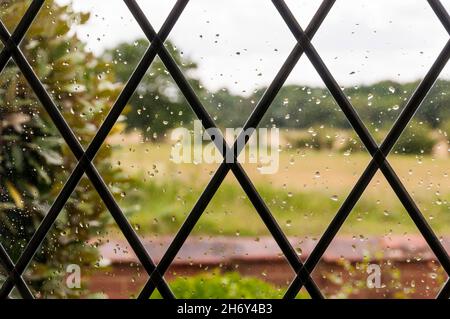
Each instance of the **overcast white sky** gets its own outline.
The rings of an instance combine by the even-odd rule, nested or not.
[[[389,79],[404,81],[419,79],[424,75],[447,41],[448,36],[426,0],[337,0],[329,15],[312,42],[327,65],[341,85],[351,85]],[[226,87],[237,93],[253,91],[257,87],[269,84],[295,44],[295,40],[270,0],[191,0],[169,38],[188,56],[199,63],[198,75],[209,89]],[[90,50],[98,53],[123,41],[132,41],[144,35],[121,0],[96,1],[72,0],[76,9],[92,12],[92,18],[87,26],[77,30],[81,38],[88,42]],[[175,2],[174,0],[140,0],[139,3],[155,28],[159,28]],[[323,85],[320,79],[304,56],[288,79],[288,83],[295,83],[311,85]],[[317,0],[286,0],[304,29],[321,2]],[[450,69],[446,68],[442,76],[450,78]],[[450,0],[442,0],[445,6],[450,10]],[[57,0],[62,3],[69,0]]]

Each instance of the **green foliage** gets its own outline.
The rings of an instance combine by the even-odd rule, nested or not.
[[[438,127],[442,127],[442,123],[450,120],[450,108],[448,107],[450,104],[450,96],[448,93],[450,90],[450,81],[446,80],[438,80],[428,94],[424,102],[421,106],[415,118],[418,121],[422,121],[430,125],[434,128]]]
[[[42,220],[77,162],[18,68],[10,62],[0,76],[0,241],[14,260],[16,260]],[[70,6],[62,6],[47,0],[22,42],[21,48],[38,77],[43,83],[81,143],[87,145],[98,129],[112,103],[119,93],[121,86],[114,83],[115,78],[104,61],[85,51],[84,44],[70,30],[73,23],[85,24],[90,14],[74,12]],[[98,254],[96,248],[86,244],[89,238],[101,231],[107,221],[103,204],[88,180],[84,178],[76,188],[27,271],[27,278],[31,281],[37,296],[45,297],[54,296],[64,297],[80,293],[65,288],[63,279],[66,264],[76,263],[82,266],[91,266],[97,262]],[[9,30],[13,30],[28,7],[29,0],[1,1],[1,18]],[[109,158],[112,148],[103,148],[96,157],[96,166],[107,184],[115,185],[115,191],[121,182],[119,170],[111,168]]]
[[[412,121],[402,133],[395,145],[392,152],[399,155],[415,155],[419,156],[421,155],[430,154],[434,146],[438,142],[438,138],[434,136],[432,128],[422,122]],[[347,144],[344,148],[345,150],[358,151],[366,150],[356,133],[353,131],[349,133],[351,137],[349,139]],[[382,143],[389,131],[386,129],[372,132],[373,137],[378,143]]]
[[[365,151],[365,148],[357,134],[353,131],[349,130],[336,130],[312,127],[306,130],[286,132],[284,137],[293,148],[300,149],[329,150],[339,151],[351,153],[361,151]],[[430,154],[434,146],[438,141],[432,129],[423,123],[412,122],[404,131],[395,145],[393,152],[400,155],[419,155]],[[387,129],[382,131],[377,131],[372,134],[374,138],[378,143],[382,142],[388,133]]]
[[[447,141],[450,139],[450,117],[449,119],[442,123],[441,126],[441,132],[444,136]]]
[[[125,196],[120,205],[134,212],[128,217],[142,236],[153,235],[170,235],[178,231],[185,220],[188,212],[195,204],[203,190],[200,186],[195,187],[190,183],[174,180],[158,183],[152,180],[145,183],[137,183],[133,189],[139,190]],[[275,186],[256,182],[256,187],[285,232],[290,236],[319,236],[338,210],[343,200],[353,185],[343,183],[341,190],[336,191],[337,201],[331,198],[332,192],[305,189],[301,191],[288,192]],[[270,236],[269,232],[239,186],[225,181],[219,189],[192,233],[193,235],[228,236],[235,237],[238,231],[240,236]],[[407,212],[389,189],[381,207],[377,202],[381,198],[372,194],[363,196],[353,210],[342,229],[342,235],[355,234],[355,228],[359,234],[379,236],[395,225],[395,233],[417,233],[417,228],[408,218]],[[429,194],[419,193],[417,200],[421,202],[423,209],[432,213],[433,218],[430,223],[435,231],[444,233],[449,231],[450,216],[446,205],[435,205],[438,199],[444,203],[450,201],[450,196],[447,192],[430,200]],[[355,154],[351,157],[360,157],[356,161],[365,166],[369,159],[361,154]],[[411,167],[411,161],[406,161],[407,157],[402,157],[400,165]],[[310,159],[314,161],[320,161],[319,156],[327,156],[322,154]],[[342,175],[333,175],[329,178],[341,179]],[[141,198],[156,198],[158,200],[146,201]],[[306,220],[308,227],[303,227]],[[383,210],[390,211],[384,215]],[[339,153],[339,157],[346,157]]]
[[[308,129],[312,127],[317,129],[320,125],[329,130],[339,131],[351,129],[349,122],[326,88],[294,85],[285,85],[280,91],[260,125],[267,127],[276,126],[282,128]],[[386,132],[391,127],[419,83],[415,82],[402,84],[390,81],[383,81],[371,85],[345,88],[344,91],[371,133],[384,138],[376,132]],[[263,94],[266,88],[262,88],[248,96],[236,96],[225,89],[209,94],[207,107],[221,127],[230,127],[241,126]],[[450,114],[447,107],[450,103],[450,98],[446,93],[450,88],[450,81],[441,80],[436,83],[415,116],[416,121],[425,123],[432,129],[442,126],[445,121],[450,118]]]
[[[392,291],[395,299],[408,299],[415,292],[415,288],[404,284],[405,279],[401,279],[404,275],[398,267],[392,265],[390,261],[386,261],[383,251],[379,251],[372,256],[368,255],[363,256],[362,260],[355,263],[343,258],[337,260],[337,263],[343,270],[338,272],[332,271],[326,272],[322,275],[329,283],[337,288],[335,292],[328,297],[331,299],[346,299],[357,298],[360,294],[369,293],[372,288],[367,288],[367,270],[369,265],[374,264],[383,267],[383,280],[384,290],[388,292]],[[351,280],[343,280],[344,274],[350,276]]]
[[[193,118],[193,114],[189,106],[162,62],[159,58],[156,58],[140,83],[135,93],[129,102],[129,110],[126,121],[129,128],[138,128],[147,136],[153,136],[157,137],[159,133],[163,133],[168,129],[182,125]],[[110,62],[118,79],[123,82],[127,81],[148,47],[148,41],[141,39],[133,43],[122,43],[113,49],[106,51],[104,55],[106,59]],[[188,79],[192,87],[200,94],[202,90],[199,81],[191,76],[192,71],[196,69],[197,65],[184,57],[169,40],[165,44],[166,48]]]
[[[307,134],[297,137],[297,141],[292,141],[292,146],[320,149],[337,147],[343,149],[359,150],[364,148],[359,143],[359,138],[350,133],[349,139],[336,141],[333,137],[336,133],[351,129],[350,124],[328,90],[323,87],[313,87],[294,85],[284,85],[260,124],[265,127],[293,128],[303,130],[314,128],[317,132],[320,126],[323,132],[327,131],[329,138],[321,134],[314,136]],[[137,128],[147,136],[159,136],[174,127],[183,125],[196,118],[161,61],[156,59],[138,89],[138,93],[130,101],[130,111],[127,118],[128,129]],[[343,90],[371,133],[376,137],[377,142],[381,142],[386,133],[390,129],[418,85],[418,81],[402,84],[391,81],[383,81],[370,85],[348,87]],[[224,88],[213,92],[206,91],[198,80],[189,75],[198,67],[195,63],[185,57],[168,41],[166,47],[187,76],[207,110],[216,121],[219,127],[241,127],[261,97],[266,88],[261,88],[246,96],[236,95]],[[434,86],[415,116],[416,121],[425,123],[431,129],[441,128],[450,117],[449,104],[450,98],[446,93],[450,88],[450,81],[440,80]],[[120,80],[126,82],[148,46],[148,41],[139,40],[132,44],[123,43],[105,53],[106,58],[110,61]],[[414,141],[412,133],[404,134],[396,149],[398,153],[410,154],[419,151],[429,152],[433,146],[422,128],[416,135],[418,141]]]
[[[431,129],[424,124],[416,122],[411,122],[408,126],[399,139],[394,148],[394,152],[400,154],[412,154],[414,155],[429,154],[436,142],[431,135]]]
[[[350,128],[349,123],[329,92],[326,88],[291,85],[286,85],[281,89],[264,120],[263,125],[276,125],[280,127],[287,127],[304,129],[324,125],[330,129],[343,129]],[[343,89],[346,95],[372,133],[388,130],[397,118],[417,86],[419,82],[414,82],[402,84],[391,81],[383,81],[370,85],[350,87]],[[450,99],[446,93],[450,87],[450,81],[441,80],[436,83],[415,116],[416,120],[426,123],[432,128],[440,127],[440,123],[450,118],[450,114],[447,106],[450,102]],[[254,100],[258,101],[264,89],[248,98],[245,103],[249,103]]]
[[[244,97],[236,95],[224,88],[212,93],[208,92],[204,92],[203,100],[206,101],[205,107],[215,120],[219,127],[224,128],[228,127],[233,128],[242,127],[245,121],[249,116],[255,105],[251,98]],[[254,95],[259,94],[256,91]]]
[[[328,129],[323,126],[318,127],[311,127],[307,130],[291,130],[287,129],[284,133],[283,136],[292,147],[296,149],[307,148],[317,150],[341,150],[349,148],[352,143],[352,138],[350,132],[346,130]]]
[[[211,273],[204,273],[193,276],[184,277],[180,277],[170,282],[170,286],[177,298],[184,299],[269,299],[282,298],[284,292],[270,284],[259,279],[250,277],[242,277],[238,272],[229,272],[221,274],[219,270],[215,270]],[[161,298],[160,293],[156,292],[151,298]]]

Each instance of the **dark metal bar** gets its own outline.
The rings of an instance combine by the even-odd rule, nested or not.
[[[24,299],[34,299],[34,297],[28,286],[26,284],[22,276],[14,272],[14,264],[12,260],[10,258],[3,246],[3,245],[0,244],[0,261],[3,266],[4,269],[8,274],[9,275],[14,277],[14,281],[19,292]]]
[[[368,149],[372,156],[374,155],[378,147],[375,141],[372,137],[357,113],[348,100],[338,84],[324,63],[311,43],[309,37],[306,35],[294,16],[284,1],[272,0],[273,3],[297,40],[301,43],[306,54],[315,68],[328,89],[352,125],[353,128],[361,139],[363,143]]]
[[[150,47],[113,107],[102,126],[85,153],[71,130],[25,59],[17,47],[13,48],[14,58],[43,105],[47,110],[71,149],[80,161],[53,205],[14,268],[20,273],[24,271],[35,252],[44,239],[51,226],[81,178],[85,170],[99,193],[138,257],[144,257],[141,261],[147,272],[152,273],[155,267],[153,262],[137,236],[118,206],[100,176],[91,162],[102,143],[98,137],[102,136],[106,137],[112,127],[143,76],[156,55],[159,46],[164,44],[155,42]],[[179,0],[174,7],[160,31],[161,38],[165,39],[189,0]],[[158,288],[163,296],[169,298],[174,296],[162,278],[156,278]],[[12,279],[10,275],[0,291],[0,298],[8,294],[12,288]],[[1,32],[9,36],[8,31],[2,25]]]
[[[280,230],[278,225],[267,207],[263,202],[250,180],[236,160],[236,162],[229,165],[240,173],[235,174],[244,189],[268,228],[272,233],[277,242],[291,264],[295,265],[294,269],[302,266],[301,262],[289,242],[284,236]],[[196,114],[204,124],[205,128],[216,127],[214,122],[199,100],[195,93],[186,80],[176,64],[166,50],[162,50],[159,54],[162,60],[173,77]],[[125,1],[146,34],[150,41],[153,41],[156,36],[156,33],[135,1]],[[317,293],[314,294],[320,297],[320,292],[317,287],[310,287]],[[222,139],[222,145],[226,145],[223,135],[216,140]],[[221,150],[225,158],[225,152]]]
[[[399,180],[393,182],[393,177],[388,175],[385,170],[383,170],[388,180],[401,200],[403,204],[423,235],[445,269],[446,269],[448,262],[448,257],[445,251],[440,243],[438,239],[431,230],[423,217],[418,210],[414,203],[408,199],[409,195],[403,190],[395,184],[396,182],[398,185]],[[288,291],[291,295],[295,293],[296,289],[292,291]],[[373,171],[372,176],[376,171],[376,166],[374,166],[375,170]],[[401,194],[402,190],[405,194]],[[366,181],[370,181],[371,176],[370,178]],[[358,185],[355,189],[361,186]],[[376,163],[376,156],[374,161]],[[431,86],[433,83],[431,81]]]
[[[193,110],[206,129],[217,127],[177,65],[164,46],[164,42],[189,0],[178,0],[158,34],[154,30],[134,0],[124,0],[149,40],[151,44],[116,101],[101,127],[85,152],[77,139],[18,47],[45,0],[34,0],[11,36],[0,20],[0,37],[5,46],[0,55],[0,73],[12,56],[33,90],[79,162],[15,265],[0,244],[0,261],[9,274],[5,283],[0,290],[0,298],[8,298],[15,284],[24,298],[34,297],[21,276],[85,172],[151,278],[149,278],[139,297],[147,299],[157,287],[165,298],[175,298],[163,276],[230,170],[235,176],[297,275],[284,296],[294,298],[304,284],[313,298],[323,298],[322,294],[310,275],[375,174],[380,169],[446,272],[450,275],[450,257],[389,163],[386,158],[405,128],[420,106],[450,57],[450,39],[430,70],[415,91],[379,148],[357,113],[310,42],[336,0],[324,0],[307,29],[303,30],[283,0],[272,0],[298,42],[245,124],[243,129],[257,127],[302,54],[305,52],[354,129],[373,158],[339,210],[305,263],[303,264],[243,168],[237,161],[237,156],[245,146],[237,143],[244,135],[244,131],[234,143],[232,149],[228,147],[223,137],[219,137],[224,147],[219,149],[225,159],[228,152],[233,152],[235,163],[222,163],[198,200],[164,255],[160,263],[156,266],[115,200],[92,161],[154,59],[158,54]],[[450,17],[439,0],[427,0],[446,30],[450,35]],[[450,280],[447,281],[437,298],[450,298]]]
[[[269,87],[266,91],[246,122],[243,127],[245,129],[253,127],[257,127],[273,101],[302,55],[304,52],[303,46],[297,42],[287,59]],[[336,0],[324,0],[313,17],[305,32],[309,38],[313,38],[334,4]],[[234,147],[236,149],[236,142]],[[239,151],[235,154],[241,153]]]
[[[294,269],[300,269],[302,265],[301,261],[279,226],[243,169],[235,158],[235,162],[228,164],[223,163],[215,175],[223,175],[220,179],[213,179],[207,187],[194,208],[191,212],[161,261],[157,267],[160,273],[164,274],[203,212],[212,197],[231,167],[233,172],[244,190],[279,246]],[[205,128],[217,127],[204,108],[194,92],[166,50],[162,50],[159,55],[196,114],[204,123]],[[303,52],[297,44],[293,51],[262,99],[256,108],[246,126],[252,123],[257,124],[256,120],[262,117],[276,95]],[[155,32],[134,0],[126,0],[127,4],[151,42],[155,36]],[[307,31],[312,37],[333,5],[334,1],[324,1],[316,14],[313,18]],[[307,281],[307,288],[313,298],[322,298],[320,291],[312,280],[310,285]],[[148,298],[153,291],[154,287],[149,281],[139,297]],[[202,198],[205,193],[210,197]],[[198,211],[196,207],[204,207]]]
[[[91,173],[96,171],[92,164],[86,161],[86,157],[82,155],[84,151],[55,105],[47,93],[22,54],[17,54],[17,49],[16,47],[14,57],[21,68],[28,81],[54,122],[58,124],[58,128],[69,145],[75,145],[75,149],[71,149],[80,161],[74,171],[71,175],[57,198],[23,252],[14,268],[14,273],[22,273],[25,269],[45,237],[76,186],[83,175],[84,166],[89,165]],[[13,287],[13,280],[14,276],[10,276],[6,281],[0,291],[0,298],[9,294]],[[0,31],[2,34],[8,31],[1,25]],[[104,201],[108,208],[111,208],[111,202]],[[105,191],[97,190],[101,197]],[[144,268],[148,262],[142,260]],[[115,218],[119,214],[114,214],[113,210],[111,212]],[[149,268],[149,272],[155,268]],[[107,190],[106,184],[103,189]],[[119,227],[123,224],[119,222]],[[127,236],[126,230],[124,235]],[[135,245],[130,246],[135,247]]]
[[[30,5],[21,20],[12,34],[11,37],[1,39],[5,43],[5,47],[0,54],[0,73],[2,72],[7,63],[11,57],[11,47],[19,46],[22,40],[30,26],[36,17],[45,0],[34,0]]]
[[[322,236],[321,241],[328,244],[321,246],[317,245],[316,248],[319,253],[309,258],[316,256],[316,261],[308,271],[312,271],[333,238],[379,167],[385,176],[404,206],[446,271],[450,271],[450,258],[429,225],[385,158],[393,146],[431,88],[449,58],[448,44],[433,66],[434,72],[429,72],[420,85],[379,149],[376,145],[365,127],[360,120],[356,112],[350,112],[353,108],[344,95],[341,90],[328,71],[310,42],[306,40],[307,46],[306,53],[349,120],[352,125],[374,158],[349,196],[349,202],[344,202],[343,206],[345,210],[340,211],[328,228],[326,233]],[[307,39],[293,15],[283,1],[273,0],[275,5],[289,27],[299,41]],[[300,279],[298,276],[291,285],[286,294],[288,298],[296,295],[301,288]],[[306,265],[310,266],[307,260]]]
[[[86,151],[86,154],[89,159],[93,159],[96,153],[103,143],[112,128],[121,114],[126,104],[129,100],[145,74],[148,68],[160,49],[164,47],[163,41],[167,38],[170,32],[181,14],[189,1],[190,0],[178,0],[161,29],[156,40],[152,43],[138,66],[130,78],[126,86],[118,98],[114,106],[111,110],[97,134],[93,139]]]
[[[438,294],[437,299],[449,299],[450,297],[450,281],[448,278],[445,284],[441,290]]]
[[[433,10],[441,22],[444,27],[450,35],[450,17],[447,11],[439,0],[427,0]]]
[[[439,0],[428,0],[429,3],[433,10],[440,20],[444,27],[450,35],[450,16],[447,11]],[[437,298],[440,299],[449,299],[450,297],[450,281],[448,278],[444,286],[438,294]]]
[[[44,0],[35,0],[30,5],[11,36],[8,35],[1,40],[5,43],[5,47],[0,54],[0,73],[3,71],[7,63],[11,57],[11,47],[18,46],[21,42],[27,31],[42,7]],[[20,274],[19,276],[14,270],[14,265],[12,261],[3,246],[0,243],[0,261],[4,266],[5,270],[9,272],[13,277],[17,287],[22,297],[28,299],[34,299],[33,295]]]

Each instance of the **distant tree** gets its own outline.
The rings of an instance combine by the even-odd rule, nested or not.
[[[157,57],[150,67],[130,101],[126,121],[129,130],[134,129],[139,129],[146,137],[153,136],[157,137],[162,134],[167,130],[176,126],[181,126],[195,117],[188,104],[161,60]],[[105,59],[109,60],[118,79],[123,82],[127,82],[133,71],[144,54],[149,45],[148,40],[140,39],[132,43],[122,43],[112,49],[106,51],[104,55]],[[198,94],[202,95],[203,89],[200,84],[199,80],[192,76],[192,72],[197,68],[197,64],[187,58],[183,57],[182,53],[169,41],[166,41],[165,46],[187,78],[191,85]]]
[[[434,127],[445,127],[445,122],[450,121],[450,81],[446,80],[438,80],[435,84],[422,105],[417,114],[418,118],[422,120],[430,125]]]
[[[255,105],[250,98],[240,96],[232,93],[228,90],[224,88],[211,93],[207,91],[204,95],[205,106],[215,120],[218,126],[222,128],[222,129],[228,127],[233,128],[242,127],[246,120],[250,115],[251,111],[254,109]]]
[[[18,258],[50,207],[77,162],[15,63],[10,62],[0,76],[0,241],[14,260]],[[81,143],[85,146],[91,141],[120,90],[121,86],[117,84],[112,72],[104,61],[86,52],[84,43],[70,31],[72,24],[85,24],[90,14],[74,12],[70,5],[64,6],[48,0],[33,23],[21,45],[22,50],[39,78],[43,83]],[[98,250],[87,242],[101,233],[107,221],[104,206],[88,180],[83,178],[71,196],[58,220],[51,230],[27,271],[26,276],[38,297],[64,297],[77,295],[84,292],[69,289],[65,286],[64,277],[67,264],[77,264],[82,267],[94,266],[98,261]],[[110,162],[111,148],[102,148],[96,159],[96,165],[106,183],[117,193],[120,185],[120,170],[112,167]],[[9,29],[13,30],[31,2],[26,0],[4,1],[0,2],[1,8],[0,17]]]
[[[193,114],[162,62],[157,57],[130,102],[130,111],[127,116],[128,129],[138,128],[147,136],[158,135],[175,126],[181,125],[193,119]],[[344,115],[327,88],[295,85],[284,85],[270,107],[261,125],[303,129],[322,125],[332,128],[349,129],[350,124]],[[372,133],[389,129],[394,122],[419,83],[418,81],[403,84],[392,81],[381,81],[370,85],[348,87],[343,90],[362,119]],[[197,68],[197,64],[184,56],[171,42],[167,42],[166,47],[183,71],[202,100],[204,105],[221,127],[241,127],[261,97],[266,88],[260,88],[248,96],[236,95],[224,88],[211,93],[204,88],[200,81],[192,76],[193,71]],[[445,94],[450,88],[450,81],[441,80],[436,83],[414,118],[424,121],[432,128],[440,127],[441,123],[450,117],[450,112],[446,106],[450,100],[450,95]],[[132,44],[123,43],[105,52],[106,59],[110,61],[120,80],[126,82],[148,46],[148,41],[141,39]]]
[[[268,125],[272,123],[280,127],[305,128],[322,125],[333,128],[351,128],[349,123],[327,88],[292,85],[286,85],[278,93],[262,124]],[[371,85],[349,87],[344,89],[344,92],[364,122],[372,133],[381,130],[389,130],[397,118],[418,85],[417,81],[403,84],[391,81],[382,81]],[[450,112],[448,106],[450,102],[450,97],[447,93],[450,88],[450,81],[440,80],[435,85],[428,95],[415,116],[416,120],[425,122],[432,128],[439,127],[445,120],[450,118]],[[247,103],[253,100],[258,101],[261,93],[247,97]]]

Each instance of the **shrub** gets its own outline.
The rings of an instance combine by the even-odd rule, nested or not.
[[[0,120],[0,241],[14,261],[18,258],[66,181],[68,175],[74,168],[77,162],[20,71],[14,64],[10,62],[0,75],[0,102],[2,106]],[[81,143],[85,145],[91,141],[120,90],[120,85],[113,84],[115,80],[106,63],[86,51],[83,43],[70,31],[73,20],[83,24],[89,19],[89,14],[74,12],[70,6],[61,6],[50,0],[45,3],[20,45],[27,59],[53,99]],[[56,223],[50,231],[27,271],[26,277],[38,297],[65,297],[81,293],[67,288],[63,285],[66,264],[76,263],[82,266],[93,266],[99,257],[96,248],[86,244],[89,238],[100,233],[107,222],[104,206],[88,180],[83,178],[75,189]],[[1,1],[1,19],[9,29],[13,30],[27,9],[30,1],[23,0]],[[96,166],[108,186],[118,179],[119,170],[111,167],[109,159],[112,148],[103,148],[96,156]],[[117,184],[113,184],[118,193]]]
[[[430,154],[437,141],[433,136],[433,132],[431,128],[421,122],[412,121],[403,132],[393,148],[392,153],[402,155],[413,155]],[[360,139],[355,132],[352,132],[348,144],[344,149],[352,149],[352,151],[357,151],[366,150]],[[380,131],[370,132],[372,136],[379,145],[383,142],[389,131],[385,129]]]
[[[285,135],[287,142],[291,144],[295,148],[308,148],[318,150],[332,149],[338,142],[342,136],[342,132],[333,129],[329,129],[321,127],[312,127],[307,130],[297,131],[288,131]]]
[[[411,122],[407,127],[395,145],[395,146],[393,151],[397,154],[413,154],[417,155],[424,154],[430,154],[436,142],[432,136],[432,132],[430,128],[426,125],[420,122]]]
[[[194,118],[194,114],[161,60],[157,57],[151,65],[143,78],[140,82],[135,94],[131,98],[129,102],[129,109],[126,120],[128,130],[139,129],[144,136],[156,138],[163,136],[167,130],[175,127],[182,126],[190,121]],[[140,39],[132,43],[123,42],[111,49],[107,50],[104,54],[105,59],[110,63],[117,77],[120,81],[125,83],[138,63],[141,59],[149,45],[147,39]],[[200,84],[199,80],[193,77],[192,73],[197,67],[196,63],[186,57],[169,41],[165,41],[166,48],[186,76],[196,93],[200,95],[204,90]]]
[[[177,298],[184,299],[266,299],[282,298],[284,291],[279,289],[268,283],[259,279],[250,277],[242,277],[238,272],[230,272],[221,274],[220,270],[216,270],[211,273],[204,273],[193,276],[185,277],[180,277],[170,282],[170,286]],[[152,298],[161,298],[160,294],[156,291]]]

